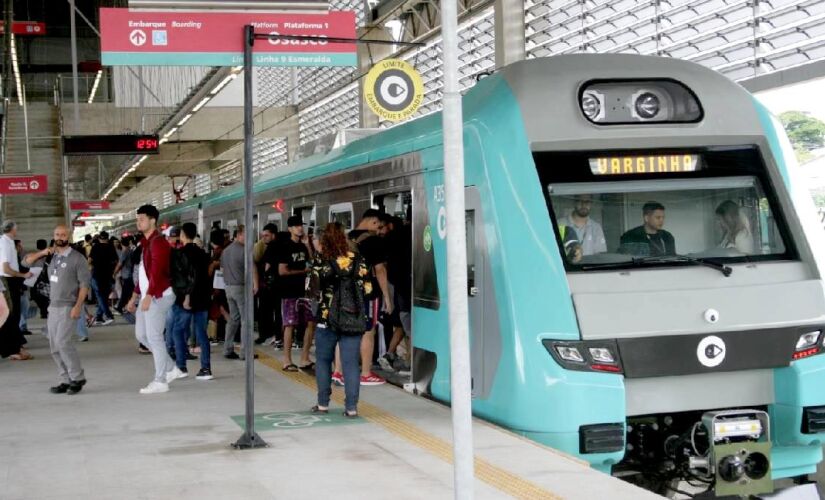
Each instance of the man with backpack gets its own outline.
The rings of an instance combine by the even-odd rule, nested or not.
[[[172,251],[171,280],[176,299],[173,309],[174,321],[172,332],[174,340],[176,365],[182,373],[188,373],[186,364],[188,351],[187,346],[187,339],[190,328],[190,323],[194,325],[196,339],[200,348],[201,368],[195,378],[199,380],[212,380],[210,345],[206,329],[207,319],[211,298],[211,283],[208,270],[209,259],[206,253],[194,243],[197,233],[197,228],[195,224],[188,222],[181,227],[180,241],[184,246]]]

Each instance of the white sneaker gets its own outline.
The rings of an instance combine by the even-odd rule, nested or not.
[[[176,367],[166,373],[166,380],[167,384],[175,380],[185,378],[188,376],[188,373],[181,370],[176,366]]]
[[[169,387],[167,383],[163,383],[154,381],[152,381],[149,385],[144,388],[140,389],[140,394],[153,394],[164,393],[169,391]]]
[[[113,323],[115,319],[111,318],[107,318],[101,323],[99,324],[102,326],[107,326]]]

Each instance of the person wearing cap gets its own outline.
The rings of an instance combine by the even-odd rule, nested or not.
[[[169,226],[164,232],[164,234],[167,238],[167,240],[173,249],[177,249],[182,247],[180,240],[180,228],[177,226]]]
[[[97,310],[95,316],[96,323],[104,326],[112,323],[114,318],[109,306],[109,298],[112,288],[114,271],[118,263],[117,251],[109,240],[109,235],[106,231],[102,231],[99,236],[98,242],[93,245],[89,258],[89,262],[92,268],[92,287],[97,303]]]
[[[224,346],[224,357],[228,359],[244,359],[242,348],[240,356],[234,352],[235,338],[239,331],[243,332],[247,321],[251,319],[246,317],[245,284],[245,254],[246,250],[245,239],[245,225],[240,225],[237,229],[236,237],[232,243],[224,249],[221,255],[221,268],[223,272],[226,296],[229,306],[230,316],[226,331]],[[258,288],[258,276],[257,271],[253,265],[253,294],[257,294]],[[241,338],[241,347],[243,347],[243,338]]]
[[[306,277],[309,272],[310,250],[308,244],[303,241],[304,233],[304,224],[300,215],[295,215],[288,218],[287,224],[290,238],[282,243],[278,257],[278,269],[281,286],[281,308],[282,322],[284,329],[284,354],[283,371],[297,371],[299,367],[292,362],[292,343],[295,327],[302,324],[306,326],[303,350],[308,353],[311,347],[315,324],[312,308],[306,299]],[[300,368],[311,368],[310,362]]]
[[[17,224],[12,221],[4,221],[2,228],[3,234],[0,238],[0,278],[2,276],[3,292],[10,311],[9,317],[0,330],[0,357],[16,360],[28,360],[33,358],[23,347],[26,341],[19,327],[21,308],[21,300],[23,280],[31,276],[31,272],[25,273],[20,272],[19,263],[15,242],[17,231]]]

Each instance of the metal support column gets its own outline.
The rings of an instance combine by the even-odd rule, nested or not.
[[[246,449],[266,447],[267,443],[258,436],[254,429],[254,354],[252,334],[252,324],[254,320],[253,263],[252,253],[255,233],[253,227],[253,193],[252,184],[253,162],[253,86],[252,53],[254,42],[254,28],[250,25],[246,25],[243,32],[244,42],[244,155],[243,168],[244,196],[245,254],[244,258],[245,274],[244,289],[245,311],[242,313],[247,320],[242,322],[242,340],[245,359],[246,375],[246,400],[245,429],[243,435],[232,445],[237,449]]]
[[[79,118],[78,89],[79,85],[78,76],[77,36],[76,29],[75,6],[75,0],[69,0],[70,6],[70,21],[71,43],[72,72],[73,86],[74,123],[75,130],[79,130]]]
[[[523,0],[496,0],[494,8],[495,24],[495,56],[496,68],[500,68],[509,64],[526,59],[525,13]]]
[[[473,498],[474,479],[469,334],[466,229],[465,224],[465,197],[463,135],[463,118],[458,66],[457,0],[445,0],[441,2],[442,14],[442,42],[444,75],[443,120],[444,167],[447,238],[448,301],[450,332],[451,399],[453,432],[454,476],[454,498],[464,500]]]

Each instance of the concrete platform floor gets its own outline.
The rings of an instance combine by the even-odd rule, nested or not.
[[[214,381],[197,381],[190,377],[173,383],[170,393],[148,396],[137,393],[151,379],[151,356],[137,354],[132,328],[125,324],[91,329],[92,341],[78,344],[89,382],[80,395],[52,395],[47,389],[58,381],[46,339],[38,334],[27,338],[35,360],[24,362],[0,360],[0,499],[226,499],[288,499],[328,497],[339,499],[444,499],[452,497],[452,478],[449,410],[443,406],[408,394],[392,385],[363,388],[359,423],[302,427],[307,417],[279,418],[288,429],[258,429],[270,448],[235,452],[230,446],[241,434],[241,429],[230,417],[243,414],[243,363],[213,356]],[[656,496],[589,469],[580,462],[476,420],[474,427],[476,458],[475,498],[579,498],[644,499]],[[256,412],[305,412],[314,402],[314,378],[303,374],[283,374],[277,361],[265,355],[256,364]],[[196,373],[198,363],[190,360],[190,374]],[[29,329],[38,331],[36,321]]]

